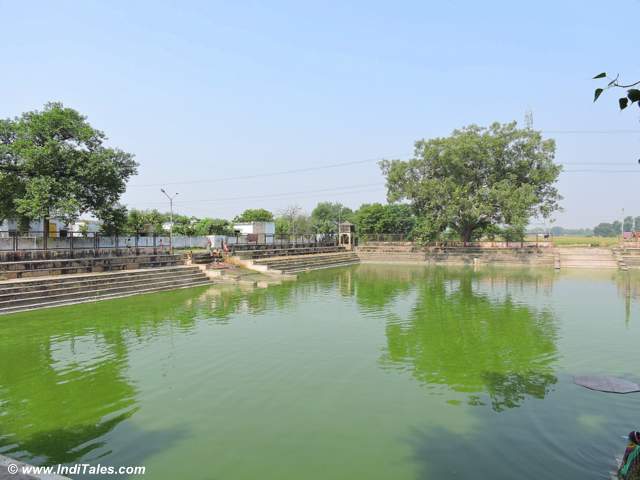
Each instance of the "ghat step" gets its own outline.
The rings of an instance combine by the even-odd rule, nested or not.
[[[359,263],[359,257],[353,252],[342,252],[338,253],[331,253],[285,257],[277,257],[266,259],[254,260],[253,265],[267,267],[268,269],[283,273],[297,273],[309,270],[312,270],[345,266]]]
[[[582,268],[605,269],[618,269],[619,265],[612,250],[600,248],[559,248],[555,251],[558,256],[559,264],[559,268]]]
[[[0,282],[0,314],[6,314],[29,310],[124,297],[139,294],[209,285],[210,281],[198,267],[184,266],[180,267],[159,268],[110,273],[99,273],[31,280],[19,280]]]

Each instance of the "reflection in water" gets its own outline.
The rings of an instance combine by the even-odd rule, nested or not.
[[[138,409],[136,386],[128,377],[130,349],[139,344],[177,332],[187,333],[195,328],[198,319],[225,324],[233,314],[241,312],[256,314],[269,310],[286,308],[297,298],[305,297],[317,290],[335,288],[334,277],[307,284],[286,283],[266,289],[242,290],[238,288],[199,288],[19,314],[2,318],[0,329],[0,452],[37,464],[70,463],[89,458],[95,459],[110,453],[102,439],[117,426],[132,416]],[[165,438],[166,432],[147,432],[141,438]],[[125,428],[129,430],[137,428],[129,423]],[[173,438],[179,438],[179,432],[172,432]]]
[[[625,323],[628,327],[630,321],[633,303],[637,303],[640,299],[640,274],[636,271],[630,271],[616,276],[616,284],[619,294],[624,298],[625,304]]]
[[[0,324],[0,452],[39,463],[70,463],[89,456],[98,458],[106,453],[101,438],[137,411],[136,388],[127,377],[128,353],[132,342],[138,342],[156,336],[168,322],[184,331],[192,328],[194,320],[190,306],[196,291],[177,291],[163,294],[25,313],[3,318]],[[125,310],[131,315],[121,315]]]
[[[379,389],[392,388],[394,396],[417,399],[416,418],[421,415],[423,404],[449,409],[448,404],[486,405],[497,413],[519,406],[518,415],[537,404],[526,399],[544,398],[556,383],[558,351],[558,318],[550,307],[555,278],[554,271],[505,271],[362,265],[350,268],[312,272],[293,281],[263,289],[199,288],[21,314],[0,318],[0,452],[40,464],[127,460],[127,464],[143,464],[147,456],[162,457],[175,445],[194,438],[194,424],[202,425],[202,430],[222,432],[218,437],[200,432],[202,443],[225,452],[226,442],[235,437],[235,451],[241,451],[247,436],[234,435],[242,415],[257,414],[244,426],[249,433],[264,411],[277,414],[281,399],[300,411],[296,418],[289,407],[281,417],[265,415],[265,424],[283,426],[272,438],[288,438],[300,443],[300,460],[318,453],[304,450],[305,420],[318,411],[331,412],[335,425],[327,421],[328,444],[334,445],[334,433],[353,419],[353,410],[370,407]],[[156,423],[156,414],[188,391],[191,407],[207,404],[197,415],[188,408],[179,411],[187,422]],[[438,436],[455,445],[451,434],[421,431],[414,440],[421,456],[430,456]],[[638,276],[618,276],[615,281],[622,296],[631,306],[638,298]],[[336,447],[348,449],[370,437],[385,438],[377,429],[376,433],[349,431],[348,441]],[[165,381],[159,362],[171,354],[175,374]],[[480,438],[474,437],[472,443],[459,443],[464,448],[478,444],[477,458],[489,458]],[[392,424],[418,424],[395,412]],[[386,402],[380,399],[380,418],[391,418]],[[511,430],[497,437],[501,445],[512,441]],[[487,408],[469,408],[480,417],[493,412]],[[429,461],[429,476],[444,463]],[[564,420],[558,415],[543,425],[560,425]],[[330,411],[343,401],[342,416]],[[431,403],[424,402],[426,391],[433,396]],[[278,443],[265,435],[265,445]],[[191,371],[189,382],[179,376]],[[336,372],[348,372],[344,378],[336,378]],[[191,388],[196,382],[201,389],[193,392]],[[530,427],[524,415],[521,426]],[[227,407],[217,412],[216,405]]]
[[[384,366],[410,370],[415,378],[429,387],[446,386],[455,392],[466,393],[468,405],[484,405],[481,395],[487,395],[494,411],[517,407],[528,397],[543,398],[556,381],[553,371],[553,364],[557,357],[556,338],[556,323],[550,310],[538,310],[514,300],[510,291],[531,288],[550,288],[552,277],[543,272],[539,274],[509,272],[509,276],[495,271],[450,270],[437,268],[403,273],[396,277],[391,270],[386,272],[386,281],[391,287],[384,290],[384,301],[377,297],[375,303],[377,307],[387,304],[399,294],[414,286],[417,299],[408,316],[404,318],[396,314],[389,315],[386,329],[387,349],[381,360]],[[368,306],[370,283],[378,283],[379,270],[371,279],[363,270],[357,277],[357,290],[366,292],[359,300]],[[454,404],[460,401],[454,398],[448,402]]]

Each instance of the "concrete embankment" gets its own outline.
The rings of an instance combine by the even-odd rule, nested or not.
[[[412,263],[432,265],[450,265],[454,266],[467,265],[530,266],[554,267],[555,255],[550,249],[522,248],[484,248],[468,247],[448,248],[444,247],[436,248],[426,248],[408,242],[398,243],[387,243],[380,242],[373,244],[367,244],[357,248],[357,253],[362,263]]]
[[[465,247],[424,247],[408,242],[373,242],[358,247],[356,251],[362,263],[411,263],[433,265],[476,265],[549,267],[559,269],[584,269],[603,270],[618,269],[623,270],[640,269],[640,248],[626,247],[622,248],[574,247],[540,247],[528,246],[523,248]]]

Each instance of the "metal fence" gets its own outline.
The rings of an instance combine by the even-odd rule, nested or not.
[[[233,250],[248,250],[256,248],[289,248],[298,246],[302,247],[307,246],[332,246],[337,244],[337,236],[334,234],[320,234],[310,233],[290,235],[286,234],[264,234],[250,234],[238,235],[226,237],[227,244]]]
[[[205,248],[207,244],[207,237],[201,236],[195,237],[175,236],[171,239],[168,235],[105,235],[91,232],[84,234],[77,232],[61,233],[44,235],[42,231],[34,231],[24,234],[13,231],[0,231],[0,251],[80,251],[84,250],[121,249],[129,250],[142,249],[167,250],[172,244],[174,248]]]
[[[413,238],[409,235],[405,234],[389,234],[367,233],[358,233],[357,237],[359,242],[359,243],[380,242],[411,242]]]
[[[142,234],[132,235],[107,235],[91,232],[83,234],[78,232],[66,232],[44,235],[42,231],[34,231],[24,234],[13,231],[0,231],[0,252],[7,251],[71,251],[114,249],[130,249],[153,248],[157,250],[166,250],[171,246],[175,249],[210,248],[211,244],[210,240],[213,236],[189,236],[175,235],[171,238],[167,235]],[[224,239],[228,246],[238,250],[249,249],[258,247],[265,248],[272,246],[276,248],[287,248],[293,246],[324,246],[336,244],[336,236],[332,234],[302,234],[290,235],[268,234],[245,234],[232,236],[215,236]]]

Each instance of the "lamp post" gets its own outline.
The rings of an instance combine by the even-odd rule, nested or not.
[[[339,246],[341,243],[341,234],[340,230],[341,216],[342,205],[340,204],[339,203],[338,210],[338,216],[337,235],[337,245]]]
[[[169,199],[170,207],[170,254],[173,254],[172,236],[173,226],[173,201],[174,199],[179,193],[176,192],[173,196],[171,196],[162,188],[161,187],[161,192]]]
[[[621,244],[623,244],[624,240],[624,219],[625,221],[624,212],[624,208],[622,208],[621,234]]]

